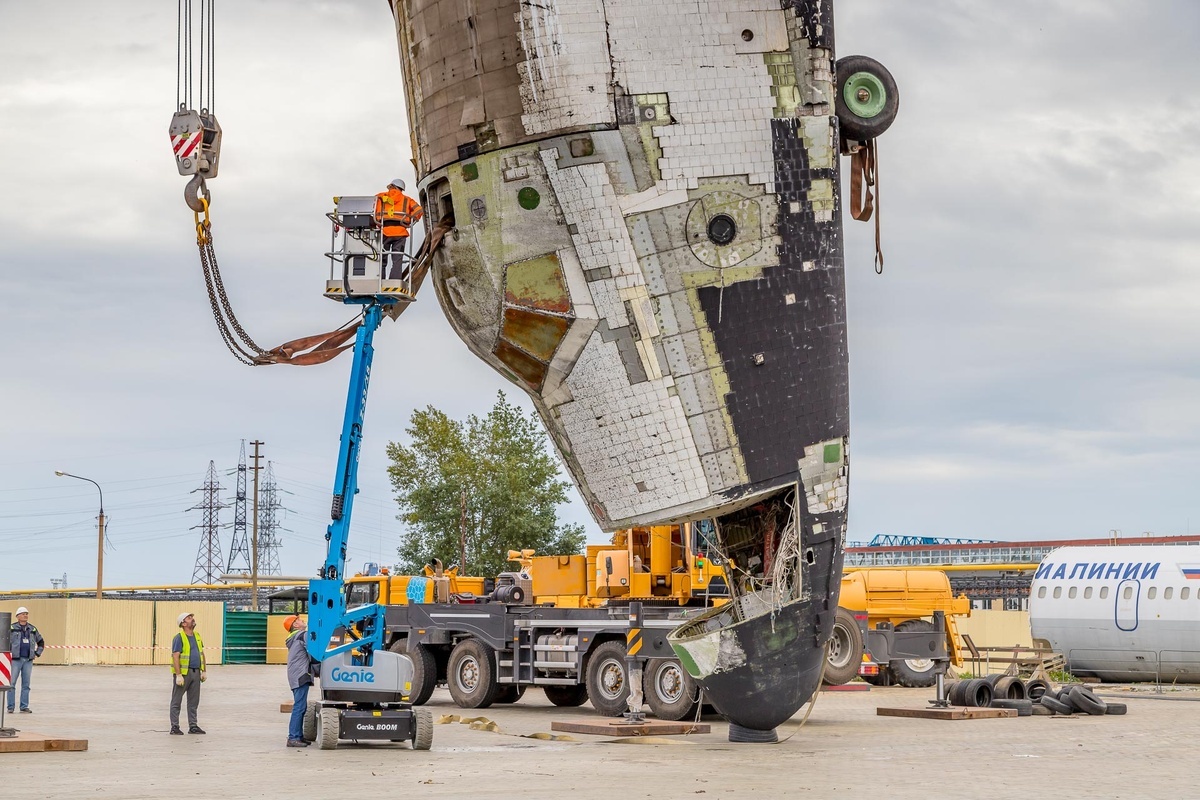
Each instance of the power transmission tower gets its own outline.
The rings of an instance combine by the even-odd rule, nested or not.
[[[253,521],[251,541],[251,610],[259,611],[258,580],[260,558],[259,553],[259,471],[263,468],[258,464],[261,458],[260,447],[266,443],[255,439],[251,444],[254,448],[253,457],[254,464],[252,468],[254,473],[253,494]]]
[[[246,457],[245,440],[242,440],[237,472],[237,487],[234,502],[234,513],[233,536],[227,567],[229,573],[243,572],[248,575],[251,571],[250,552],[247,530],[247,479],[248,471]]]
[[[219,582],[224,571],[222,563],[222,552],[219,539],[219,510],[228,506],[221,502],[219,494],[222,488],[218,482],[214,461],[210,461],[208,470],[203,486],[193,492],[203,492],[201,502],[187,511],[201,510],[203,514],[201,524],[190,529],[200,528],[202,532],[191,583],[196,584],[213,584]]]
[[[275,479],[272,462],[268,461],[264,482],[262,486],[263,499],[260,504],[259,528],[260,550],[259,574],[282,575],[278,551],[282,544],[278,533],[281,529],[277,512],[282,509],[277,485]]]

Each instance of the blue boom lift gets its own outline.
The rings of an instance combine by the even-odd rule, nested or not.
[[[304,724],[321,749],[333,749],[339,740],[411,741],[413,749],[430,749],[434,729],[430,712],[412,707],[409,701],[414,666],[407,655],[389,652],[384,645],[384,607],[376,603],[347,609],[344,576],[350,525],[357,486],[357,476],[373,351],[373,337],[387,312],[413,300],[407,255],[393,254],[390,278],[384,275],[380,233],[374,219],[374,197],[335,197],[335,210],[327,216],[334,223],[330,257],[332,268],[325,295],[346,304],[363,306],[363,315],[357,329],[332,502],[331,521],[326,532],[327,556],[318,578],[309,583],[309,618],[306,647],[311,657],[322,662],[321,699],[310,704]]]

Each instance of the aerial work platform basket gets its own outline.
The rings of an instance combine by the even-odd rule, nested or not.
[[[372,196],[347,196],[335,198],[335,209],[326,215],[332,223],[330,251],[325,254],[330,260],[330,274],[326,283],[325,296],[343,303],[349,297],[378,297],[406,300],[412,300],[411,269],[411,258],[405,250],[384,250],[384,240],[375,212],[376,197]]]

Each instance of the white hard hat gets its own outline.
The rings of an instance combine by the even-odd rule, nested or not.
[[[397,188],[402,191],[406,188],[405,183],[402,178],[396,178],[390,182],[389,186],[393,186]]]
[[[184,612],[179,615],[177,619],[177,626],[181,627],[183,623],[188,616],[192,616],[191,612]]]
[[[22,606],[23,607],[19,607],[15,613],[17,615],[30,613],[29,612],[27,608]]]

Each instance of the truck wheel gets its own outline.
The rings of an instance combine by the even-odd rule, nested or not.
[[[487,708],[494,703],[499,690],[499,685],[496,680],[496,661],[494,652],[484,643],[476,639],[469,638],[460,642],[453,650],[449,659],[447,682],[449,690],[456,704],[462,708]]]
[[[326,750],[334,749],[337,745],[339,732],[340,713],[338,709],[330,707],[321,707],[318,712],[318,726],[316,740],[319,749]]]
[[[414,709],[414,734],[411,747],[415,750],[430,750],[433,739],[433,719],[430,711],[423,709]]]
[[[899,94],[894,78],[884,66],[874,59],[864,56],[853,55],[839,59],[835,66],[836,82],[835,109],[843,139],[865,141],[877,138],[889,128],[898,112]]]
[[[863,643],[861,631],[852,613],[839,607],[836,612],[832,635],[827,647],[827,654],[823,680],[826,685],[840,685],[848,682],[856,677],[862,662],[863,650]]]
[[[544,691],[547,698],[552,704],[558,707],[578,707],[588,700],[587,687],[582,684],[578,685],[545,685]]]
[[[694,716],[701,692],[694,681],[677,660],[671,659],[654,659],[647,662],[643,677],[643,693],[645,701],[654,715],[661,720],[675,721]]]
[[[605,716],[620,716],[627,708],[630,688],[625,669],[626,648],[623,641],[609,641],[600,644],[588,658],[587,667],[587,689],[589,698],[594,709]]]
[[[311,742],[315,741],[317,737],[318,719],[320,704],[315,701],[310,701],[307,705],[302,721],[302,735],[305,740]]]
[[[862,677],[864,681],[871,685],[884,687],[892,684],[891,674],[886,666],[880,665],[878,675],[867,675]]]
[[[514,684],[508,684],[500,686],[495,699],[495,703],[508,704],[519,702],[527,687]]]
[[[408,639],[397,639],[388,650],[408,656],[413,666],[412,688],[409,693],[408,701],[415,706],[425,705],[433,694],[433,690],[437,683],[437,661],[427,647],[422,644],[417,645],[417,649],[412,652],[408,652]]]
[[[913,688],[922,688],[931,686],[936,683],[936,664],[933,659],[909,659],[890,661],[889,667],[897,683],[902,686]],[[909,620],[896,626],[895,631],[935,631],[933,623],[924,620]]]

